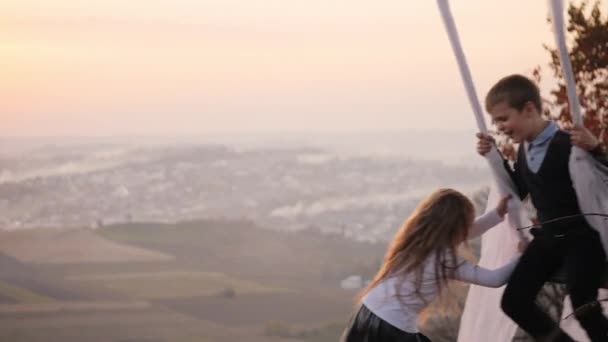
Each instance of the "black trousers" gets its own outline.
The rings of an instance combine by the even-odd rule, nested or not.
[[[405,332],[391,325],[377,316],[368,309],[365,305],[361,305],[359,309],[351,319],[348,326],[341,337],[340,342],[417,342],[431,342],[427,337],[419,333],[411,333]]]
[[[524,330],[535,338],[550,336],[559,336],[554,341],[571,341],[567,335],[559,330],[558,323],[554,321],[535,304],[535,300],[544,283],[551,279],[559,270],[564,271],[566,283],[574,309],[579,308],[585,305],[585,309],[577,312],[575,316],[593,342],[608,342],[608,321],[602,312],[601,306],[596,302],[598,291],[602,281],[606,263],[606,256],[598,233],[590,227],[577,227],[566,231],[557,231],[543,228],[535,232],[535,237],[523,254],[511,277],[503,295],[501,306],[504,312]]]

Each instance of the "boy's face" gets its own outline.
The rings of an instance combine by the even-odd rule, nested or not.
[[[489,112],[492,122],[497,128],[499,132],[503,133],[518,143],[524,140],[528,137],[527,122],[528,114],[527,116],[528,106],[527,104],[521,112],[510,106],[505,102],[501,102],[491,107]]]

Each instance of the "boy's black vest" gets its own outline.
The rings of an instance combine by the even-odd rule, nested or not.
[[[531,197],[532,202],[537,211],[538,218],[541,223],[550,220],[567,216],[581,214],[580,208],[569,171],[569,162],[572,146],[569,133],[558,131],[551,140],[543,161],[537,173],[533,173],[528,166],[523,142],[519,147],[516,169],[516,175],[527,189]],[[548,227],[571,228],[588,225],[583,217],[566,220],[546,226]]]

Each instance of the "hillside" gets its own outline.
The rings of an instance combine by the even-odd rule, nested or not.
[[[7,256],[0,257],[0,263],[6,271],[0,280],[11,286],[12,291],[0,286],[0,340],[23,341],[43,341],[49,336],[62,341],[176,341],[230,341],[247,339],[253,341],[335,341],[351,311],[354,292],[340,289],[340,280],[351,274],[372,274],[386,248],[381,244],[357,242],[338,236],[321,235],[318,231],[280,232],[259,227],[250,222],[206,220],[170,224],[139,223],[110,226],[95,230],[62,230],[51,233],[47,230],[30,230],[26,232],[4,232],[0,251],[13,253],[23,261]],[[43,241],[57,245],[52,254],[52,263],[34,256],[46,255],[32,251],[18,253],[11,246],[16,240],[22,245],[41,246]],[[109,259],[86,257],[88,247],[95,254],[102,251],[117,252]],[[166,256],[134,259],[132,250],[146,256]],[[118,249],[106,248],[114,245],[122,247]]]

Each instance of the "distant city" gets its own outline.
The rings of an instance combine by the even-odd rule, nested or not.
[[[59,141],[16,139],[24,148],[7,151],[8,142],[17,143],[6,139],[0,159],[0,228],[8,230],[30,228],[96,227],[125,222],[172,222],[205,218],[246,219],[269,228],[285,230],[315,229],[330,234],[336,233],[363,240],[386,240],[423,196],[437,187],[454,187],[471,195],[485,186],[490,177],[481,159],[472,153],[472,139],[464,140],[465,133],[449,135],[419,132],[402,136],[396,133],[385,134],[375,140],[370,134],[354,140],[352,136],[333,137],[335,143],[326,135],[310,143],[296,138],[275,137],[253,145],[253,140],[230,144],[212,141],[156,140],[154,144],[136,139],[86,139],[84,144],[76,139]]]

